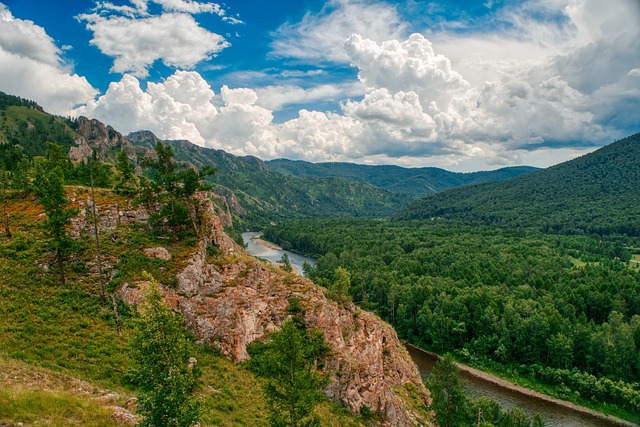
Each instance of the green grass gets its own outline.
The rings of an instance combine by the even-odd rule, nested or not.
[[[77,425],[108,426],[115,425],[110,415],[113,411],[89,395],[78,393],[72,385],[80,380],[91,389],[109,389],[117,391],[124,401],[136,393],[124,374],[128,366],[127,346],[132,310],[123,304],[119,308],[124,335],[118,335],[110,305],[101,302],[96,276],[89,273],[86,263],[94,260],[94,243],[90,234],[78,246],[83,250],[74,256],[67,270],[68,281],[64,286],[59,283],[55,268],[46,271],[40,267],[49,257],[41,231],[37,226],[42,210],[31,196],[16,196],[9,200],[10,225],[14,238],[8,239],[0,232],[0,425],[20,422],[28,426],[36,423],[57,426]],[[202,426],[268,426],[261,381],[242,364],[234,363],[200,346],[196,356],[203,372],[202,381],[198,394],[203,403]],[[140,227],[123,227],[117,231],[117,239],[111,239],[112,231],[101,234],[103,259],[119,270],[109,288],[141,278],[140,269],[147,269],[166,285],[183,266],[194,249],[194,241],[177,242],[152,235]],[[323,426],[363,426],[363,420],[327,399],[316,409]],[[141,257],[141,249],[154,246],[165,246],[173,256],[168,262]],[[219,263],[232,262],[237,258],[220,258]],[[106,192],[100,198],[109,199]]]

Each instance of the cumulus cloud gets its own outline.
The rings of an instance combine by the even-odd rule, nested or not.
[[[432,41],[420,33],[400,38],[405,28],[390,5],[343,1],[332,1],[319,16],[306,15],[300,23],[281,27],[272,48],[283,57],[285,49],[293,48],[287,56],[314,62],[326,56],[330,61],[351,63],[358,70],[358,82],[305,88],[292,84],[251,89],[222,87],[217,95],[197,72],[177,72],[160,84],[149,84],[145,92],[133,76],[125,75],[121,81],[112,85],[104,96],[82,110],[87,114],[125,124],[124,131],[149,128],[165,139],[185,138],[200,144],[240,154],[253,154],[264,158],[285,157],[318,161],[350,160],[367,163],[389,162],[413,166],[429,163],[451,166],[462,161],[480,165],[510,165],[534,158],[539,149],[559,160],[624,135],[625,130],[640,126],[639,112],[640,102],[640,55],[629,55],[640,50],[638,29],[629,23],[638,22],[640,10],[632,1],[615,0],[615,6],[602,11],[597,0],[550,0],[525,2],[498,15],[501,20],[511,24],[501,27],[502,32],[433,34]],[[339,113],[301,110],[296,118],[283,123],[273,123],[273,111],[288,105],[320,101],[334,98],[344,99]],[[373,5],[388,25],[379,24],[376,36],[343,34],[348,26],[342,14],[351,8],[361,11],[360,18],[375,28],[374,17],[369,14]],[[236,75],[236,81],[248,85],[265,75],[247,73],[244,81]],[[329,31],[331,41],[319,40],[323,31]],[[304,72],[292,72],[291,78],[304,77]],[[540,13],[549,18],[541,21],[533,19]]]
[[[103,16],[98,13],[79,15],[80,20],[86,22],[87,29],[93,32],[92,44],[99,48],[102,53],[115,58],[111,71],[119,73],[130,73],[138,77],[147,77],[149,69],[156,60],[161,60],[166,66],[191,69],[199,62],[210,58],[230,45],[224,38],[201,27],[191,15],[179,13],[165,13],[161,15],[142,18],[134,18],[126,16]]]
[[[4,5],[0,3],[0,90],[12,94],[16,94],[36,101],[49,111],[56,114],[67,115],[75,105],[84,103],[93,98],[97,92],[88,82],[85,78],[71,73],[60,56],[61,50],[43,28],[36,25],[31,21],[15,18]]]
[[[278,110],[287,105],[296,105],[321,101],[326,101],[356,96],[361,96],[364,92],[363,87],[357,83],[350,82],[342,84],[324,84],[315,86],[308,88],[288,84],[282,85],[272,85],[255,89],[259,97],[259,105],[272,110]]]
[[[375,41],[380,41],[399,38],[405,33],[407,27],[400,17],[395,7],[385,3],[370,3],[354,0],[330,0],[319,13],[308,12],[300,22],[283,24],[273,34],[272,55],[277,57],[301,59],[306,61],[347,63],[349,59],[342,46],[345,40],[352,34],[358,34]]]

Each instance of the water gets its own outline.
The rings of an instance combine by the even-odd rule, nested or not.
[[[543,417],[546,427],[610,427],[631,426],[635,424],[622,424],[611,420],[603,419],[532,397],[473,376],[465,372],[461,372],[461,378],[465,381],[468,395],[477,398],[481,396],[485,396],[499,403],[504,411],[516,407],[533,417],[538,413]],[[301,275],[303,262],[307,262],[315,266],[315,259],[303,256],[287,251],[274,249],[266,246],[255,240],[261,234],[258,232],[247,232],[242,234],[243,239],[247,244],[246,249],[249,254],[275,262],[279,261],[284,253],[288,254],[292,265]],[[434,356],[414,347],[408,346],[408,351],[422,376],[423,380],[427,377],[437,360]]]
[[[298,274],[302,275],[302,265],[306,262],[313,266],[316,264],[316,260],[312,258],[307,257],[288,251],[270,248],[262,244],[256,240],[262,234],[259,232],[246,232],[241,235],[246,245],[246,250],[250,255],[265,259],[274,262],[279,262],[285,252],[288,256],[292,266]]]
[[[467,394],[475,398],[485,396],[499,403],[503,410],[507,410],[515,406],[533,418],[537,412],[543,417],[546,427],[616,427],[634,424],[621,424],[614,421],[600,418],[535,398],[500,386],[491,382],[473,376],[466,372],[461,372],[460,377],[466,384]],[[414,347],[407,346],[408,351],[421,374],[424,381],[437,361],[434,356]]]

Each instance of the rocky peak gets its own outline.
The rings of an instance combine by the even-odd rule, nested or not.
[[[199,211],[205,214],[198,246],[187,267],[177,274],[177,287],[162,287],[164,299],[183,315],[188,327],[198,339],[209,342],[234,361],[248,359],[247,345],[278,329],[291,314],[288,310],[290,299],[295,298],[303,310],[299,315],[309,327],[321,330],[332,350],[323,367],[332,380],[324,393],[357,413],[366,409],[380,414],[382,426],[433,426],[432,416],[426,409],[430,396],[422,383],[418,370],[392,327],[373,314],[362,310],[351,303],[339,304],[326,298],[321,288],[304,278],[283,272],[247,255],[244,250],[227,236],[211,202],[201,194]],[[134,302],[140,298],[140,288],[125,286],[118,293],[125,301]],[[210,263],[210,245],[217,246],[219,255],[218,262]]]
[[[269,170],[268,166],[266,165],[264,161],[254,156],[245,156],[241,158],[246,161],[248,164],[256,166],[260,172],[268,172]]]
[[[133,132],[127,135],[127,139],[131,142],[137,145],[141,145],[147,148],[153,149],[156,145],[159,140],[153,132],[146,130],[139,131]]]
[[[121,148],[128,145],[128,141],[118,132],[112,127],[106,125],[95,119],[90,119],[82,116],[77,119],[77,125],[76,132],[81,136],[75,141],[78,146],[70,148],[69,156],[71,160],[80,161],[85,161],[90,158],[95,150],[99,159],[105,160],[108,151],[113,148]]]

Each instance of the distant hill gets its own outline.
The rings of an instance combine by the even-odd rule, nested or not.
[[[537,168],[525,166],[503,168],[498,170],[468,173],[457,173],[434,167],[414,168],[406,168],[390,165],[361,165],[349,163],[311,163],[303,161],[294,161],[286,159],[278,159],[265,162],[272,171],[278,171],[301,177],[336,177],[349,179],[370,184],[395,193],[420,197],[430,195],[451,188],[463,185],[506,180],[538,170]]]
[[[187,141],[163,141],[173,146],[176,160],[191,164],[199,168],[205,165],[210,165],[217,168],[219,172],[208,179],[210,183],[232,191],[240,206],[252,221],[256,221],[302,217],[333,216],[342,216],[369,217],[389,215],[407,204],[412,200],[409,196],[398,194],[361,182],[335,177],[298,177],[272,170],[261,160],[252,156],[235,156],[224,151],[197,146]],[[147,147],[155,145],[157,139],[150,131],[132,133],[127,137],[131,143]],[[228,199],[230,207],[235,203]],[[220,192],[226,196],[227,192]]]
[[[603,147],[594,152],[573,160],[508,181],[483,184],[452,189],[417,201],[397,215],[398,219],[446,218],[471,223],[497,224],[518,227],[538,227],[548,231],[566,233],[625,234],[640,237],[640,133]]]

